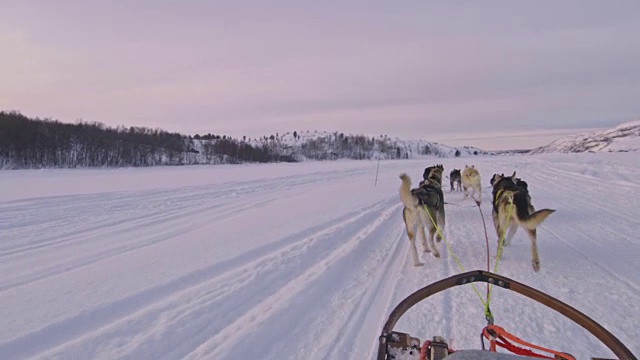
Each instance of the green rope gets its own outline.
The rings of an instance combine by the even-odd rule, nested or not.
[[[486,302],[482,297],[475,284],[471,283],[474,290],[484,307],[484,313],[485,317],[489,323],[493,323],[493,317],[490,308],[490,304],[492,288],[492,285],[489,285],[489,289],[487,292],[487,297]],[[444,236],[440,228],[435,221],[429,211],[425,204],[424,208],[430,219],[447,248],[450,254],[458,265],[462,272],[466,272],[461,262],[455,254]],[[513,201],[510,197],[510,205],[508,211],[504,232],[499,240],[499,246],[495,264],[494,267],[494,273],[496,273],[501,255],[502,249],[513,207]]]
[[[512,212],[514,206],[512,196],[509,200],[510,205],[508,209],[507,217],[505,223],[505,227],[501,237],[499,240],[499,244],[495,263],[493,272],[497,274],[498,265],[501,258],[501,254],[509,224],[509,222]],[[489,289],[487,292],[487,300],[485,304],[485,316],[490,323],[494,322],[493,321],[493,317],[489,308],[493,286],[492,284],[489,284]]]
[[[428,206],[424,206],[427,213],[432,223],[445,244],[450,254],[456,262],[460,268],[462,272],[466,272],[462,264],[449,245],[441,230],[434,220],[429,211],[427,207]],[[471,284],[478,297],[482,303],[485,309],[489,306],[484,300],[473,282]]]

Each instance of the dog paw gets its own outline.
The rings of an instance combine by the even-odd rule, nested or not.
[[[533,269],[536,273],[537,272],[540,270],[540,261],[538,260],[532,260],[532,263]]]
[[[438,242],[438,243],[442,241],[442,237],[438,234],[437,236],[436,234],[435,240],[436,238],[436,242]]]
[[[423,266],[424,264],[419,262],[418,263],[414,263],[415,268],[416,267]]]
[[[439,258],[440,258],[440,253],[436,251],[434,251],[433,254],[434,257]]]

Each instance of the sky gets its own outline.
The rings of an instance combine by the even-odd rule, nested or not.
[[[392,310],[410,294],[427,285],[466,271],[487,269],[487,246],[490,251],[490,270],[541,291],[575,308],[601,325],[635,354],[640,354],[638,299],[640,295],[639,185],[640,157],[634,152],[474,157],[474,164],[481,174],[484,188],[493,173],[513,173],[526,181],[536,209],[556,209],[537,229],[538,272],[533,272],[531,243],[523,229],[518,230],[496,264],[497,237],[491,217],[492,190],[482,188],[480,212],[473,200],[445,184],[446,216],[443,242],[435,242],[428,254],[419,238],[415,241],[421,266],[414,266],[411,247],[401,215],[403,206],[399,197],[400,173],[407,172],[416,184],[428,162],[424,159],[390,160],[379,163],[356,160],[211,166],[169,166],[130,168],[47,169],[0,171],[0,352],[2,360],[48,359],[187,360],[375,359],[381,331]],[[615,356],[593,336],[559,313],[517,293],[494,287],[489,304],[496,324],[524,341],[571,354],[577,359],[631,359],[625,355]],[[452,288],[428,298],[404,312],[393,329],[424,340],[441,335],[454,350],[480,350],[479,334],[486,323],[483,302],[487,284],[476,283],[480,299],[469,285]],[[437,159],[448,173],[471,159],[451,157]]]
[[[589,129],[601,129],[640,117],[640,2],[634,1],[423,1],[248,1],[64,1],[0,0],[0,110],[17,110],[28,116],[49,117],[65,122],[96,121],[111,125],[144,126],[189,134],[209,133],[251,137],[289,131],[319,130],[418,138],[493,149],[543,145],[563,134]]]

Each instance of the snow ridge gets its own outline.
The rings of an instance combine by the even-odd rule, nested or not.
[[[534,154],[545,153],[572,153],[595,152],[619,152],[640,151],[640,119],[626,122],[611,129],[595,132],[582,133],[565,137],[554,141],[547,145],[533,149],[530,153]]]

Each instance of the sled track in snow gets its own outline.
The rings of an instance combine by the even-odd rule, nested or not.
[[[7,224],[24,223],[25,219],[35,219],[22,225],[25,230],[15,225],[2,230],[3,238],[12,239],[36,239],[24,245],[20,242],[10,243],[0,250],[0,261],[21,261],[32,256],[31,252],[46,253],[60,252],[58,258],[49,265],[20,278],[4,277],[0,283],[0,292],[49,277],[75,270],[94,263],[166,241],[213,221],[232,217],[250,208],[264,206],[281,198],[283,194],[274,190],[286,188],[292,197],[301,192],[300,188],[328,181],[326,177],[303,176],[279,178],[271,182],[254,181],[237,185],[216,186],[213,190],[207,186],[190,187],[176,190],[157,190],[134,195],[126,193],[70,196],[16,201],[3,204],[10,214],[4,218]],[[328,179],[352,176],[354,172],[329,176]],[[123,209],[136,209],[122,213],[114,219],[113,212]],[[24,235],[24,231],[30,232],[28,237]],[[122,240],[113,242],[114,237]]]
[[[153,354],[159,358],[170,358],[183,357],[189,353],[199,344],[219,339],[225,344],[224,337],[210,339],[210,334],[242,331],[245,321],[251,323],[257,320],[251,317],[282,309],[274,303],[288,299],[294,294],[300,291],[299,287],[322,273],[335,259],[321,261],[307,270],[319,255],[333,250],[334,243],[347,236],[351,239],[342,245],[342,249],[352,247],[366,235],[367,229],[351,235],[347,231],[353,231],[348,225],[355,222],[366,224],[376,221],[380,209],[389,207],[394,201],[387,201],[354,213],[348,217],[315,229],[299,238],[290,237],[237,258],[218,264],[181,278],[159,287],[147,290],[79,317],[66,320],[0,346],[0,353],[13,353],[30,356],[40,353],[48,357],[47,351],[80,337],[93,338],[99,343],[105,333],[133,339],[130,346],[123,346],[122,351],[136,353],[139,341],[151,346],[155,337],[188,326],[191,332],[183,335],[173,334],[171,341],[177,343],[170,354]],[[273,281],[283,282],[281,290],[265,299],[248,295],[263,287],[266,293],[274,285]],[[241,320],[233,321],[238,312],[251,314]],[[61,336],[60,329],[76,329]],[[127,326],[113,326],[118,322],[125,322]],[[222,326],[227,323],[236,323],[236,327]],[[250,298],[254,300],[247,302],[239,302],[234,299],[245,301]],[[40,344],[30,348],[25,344]]]
[[[72,243],[78,241],[85,241],[94,237],[99,237],[107,234],[111,236],[122,236],[133,239],[126,243],[119,243],[109,248],[94,251],[90,257],[86,257],[76,261],[66,261],[59,266],[41,269],[40,274],[32,274],[27,278],[12,283],[0,284],[0,293],[10,289],[49,277],[59,275],[71,271],[77,270],[100,261],[125,254],[129,252],[138,250],[170,240],[179,235],[184,235],[194,230],[194,224],[181,225],[183,217],[197,214],[201,216],[207,216],[207,221],[214,221],[232,217],[254,206],[263,206],[277,200],[277,197],[267,197],[251,204],[247,203],[240,206],[233,205],[235,202],[221,206],[203,206],[193,210],[182,212],[179,218],[167,221],[162,219],[177,215],[177,213],[131,224],[127,224],[127,226],[114,229],[108,232],[103,232],[84,238],[79,237],[68,242]],[[160,226],[162,231],[153,230],[147,231],[148,227]],[[67,241],[61,241],[55,245],[60,245]],[[127,233],[134,230],[134,234]],[[42,246],[46,250],[49,246]],[[136,237],[142,237],[142,241]]]
[[[352,228],[346,227],[347,234],[335,233],[333,228],[326,229],[335,240],[337,247],[332,249],[325,255],[315,253],[314,261],[300,273],[291,277],[278,291],[268,296],[234,321],[218,331],[208,332],[217,334],[208,339],[185,357],[185,359],[214,358],[223,358],[235,344],[231,339],[241,340],[247,331],[251,332],[263,322],[269,321],[274,316],[283,312],[286,308],[288,313],[293,311],[290,305],[296,296],[308,288],[316,287],[316,283],[323,281],[330,281],[331,277],[327,275],[331,268],[340,267],[339,262],[345,262],[359,247],[366,246],[365,242],[368,238],[369,234],[374,231],[390,216],[397,212],[397,207],[392,207],[379,215],[379,209],[375,207],[366,212],[367,216],[361,219],[355,218],[357,224],[363,224]],[[388,208],[391,204],[397,202],[393,199],[385,202],[383,207]],[[348,268],[348,263],[342,266]],[[277,270],[282,272],[282,266]]]
[[[640,295],[640,286],[634,284],[631,280],[619,275],[613,270],[599,261],[595,260],[577,246],[556,231],[547,226],[540,229],[545,232],[549,232],[585,259],[631,289],[638,295]],[[583,197],[586,192],[588,198],[597,199],[596,194],[599,195],[596,191],[590,190],[580,190],[581,195],[572,197],[572,201],[576,201],[585,206],[597,209],[612,215],[612,218],[621,218],[631,223],[640,225],[639,221],[609,207],[603,206],[597,201],[586,201]],[[576,234],[582,235],[582,241],[588,240],[593,241],[600,246],[600,251],[606,253],[610,256],[616,256],[616,252],[612,251],[600,241],[593,238],[593,235],[578,227],[571,230]],[[612,222],[610,227],[606,227],[601,224],[594,224],[601,229],[612,235],[608,238],[617,239],[624,239],[633,243],[634,240],[626,235],[617,231],[612,227],[615,223]],[[562,179],[557,186],[561,187],[563,191],[570,194],[577,191],[568,184],[568,179]],[[556,173],[552,172],[551,174],[536,174],[534,177],[543,181],[552,181]],[[553,204],[558,208],[566,208],[567,204],[560,204],[557,200],[546,198],[543,203]],[[576,210],[580,207],[574,205],[571,209]],[[575,178],[575,176],[567,176],[567,178]],[[617,204],[619,202],[612,200]]]

